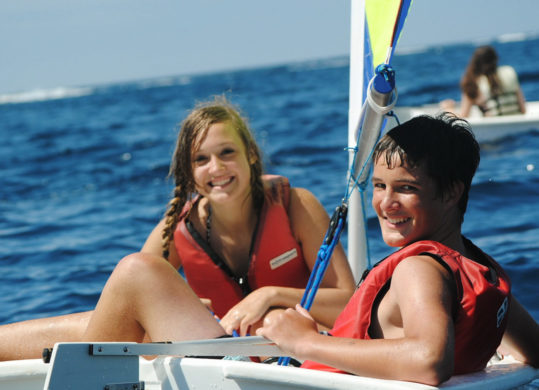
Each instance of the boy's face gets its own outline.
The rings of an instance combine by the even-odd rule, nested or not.
[[[454,206],[454,203],[436,196],[436,189],[434,181],[426,174],[425,168],[421,165],[413,169],[409,168],[407,165],[401,166],[400,158],[396,157],[396,163],[392,169],[388,168],[384,154],[375,163],[373,173],[373,190],[372,205],[378,216],[383,238],[388,246],[401,247],[419,240],[432,240],[444,242],[444,238],[456,228],[452,224],[453,219],[449,214]]]

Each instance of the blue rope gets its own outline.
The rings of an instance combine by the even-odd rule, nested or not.
[[[341,233],[345,223],[346,215],[341,215],[341,206],[336,211],[338,214],[337,221],[337,225],[334,232],[334,235],[329,244],[324,243],[319,249],[316,262],[308,282],[306,290],[300,303],[301,306],[308,310],[312,307],[315,295],[329,264],[330,259],[335,247],[339,241]],[[326,234],[326,239],[329,238]]]
[[[215,318],[218,323],[222,322],[221,321],[221,319],[217,317],[213,311],[210,311],[211,315]],[[232,337],[240,337],[239,333],[234,329],[232,332]],[[249,334],[246,335],[249,336]]]
[[[318,252],[316,261],[308,281],[307,286],[303,295],[300,305],[307,310],[311,308],[317,291],[320,285],[329,264],[329,262],[335,247],[339,241],[341,233],[346,221],[347,211],[347,205],[344,200],[341,206],[337,207],[330,221],[330,225],[324,239],[323,243]],[[290,361],[290,357],[279,357],[278,361],[278,365],[282,365],[287,366]]]

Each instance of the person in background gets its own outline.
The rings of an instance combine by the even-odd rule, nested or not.
[[[484,116],[494,116],[526,113],[525,99],[519,83],[518,77],[513,67],[507,65],[498,67],[498,56],[494,48],[490,46],[481,46],[475,50],[460,82],[460,87],[462,91],[459,116],[468,117],[473,106],[477,106]],[[441,102],[441,108],[448,111],[456,112],[456,102],[449,99]]]
[[[150,320],[161,318],[156,324],[165,334],[182,322],[178,317],[195,318],[206,315],[209,323],[194,321],[184,328],[183,339],[223,333],[245,335],[256,330],[266,316],[293,305],[301,299],[329,222],[328,215],[312,193],[302,188],[291,188],[286,177],[263,175],[261,155],[247,124],[237,108],[222,97],[196,106],[183,122],[172,161],[170,173],[175,179],[174,195],[165,216],[153,230],[139,253],[129,255],[119,262],[103,292],[103,297],[112,296],[110,315],[104,297],[99,301],[97,313],[87,312],[5,325],[0,327],[0,359],[7,360],[40,357],[42,350],[60,341],[81,341],[91,317],[93,323],[110,318],[118,319],[111,314],[123,310],[124,317],[150,315]],[[329,328],[354,291],[354,280],[343,250],[339,244],[335,251],[312,310],[313,316],[323,328]],[[145,322],[122,322],[109,329],[108,340],[160,341],[162,332],[157,332]],[[176,297],[186,291],[192,299],[205,303],[185,306]],[[123,283],[130,288],[121,292],[111,286]],[[181,266],[190,288],[178,272]],[[160,308],[157,314],[152,308]]]

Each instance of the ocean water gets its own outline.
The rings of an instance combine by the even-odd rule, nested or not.
[[[343,57],[238,71],[135,81],[128,83],[67,88],[0,96],[0,323],[5,323],[90,309],[96,304],[101,290],[115,265],[123,256],[140,249],[146,237],[163,214],[172,189],[172,182],[167,179],[168,167],[178,130],[178,124],[195,102],[223,93],[243,108],[264,152],[266,171],[287,176],[293,185],[311,190],[330,213],[340,202],[345,190],[348,155],[346,151],[349,78],[348,58]],[[539,303],[536,286],[539,279],[539,130],[531,128],[528,132],[482,145],[482,160],[471,190],[469,208],[463,228],[464,233],[500,262],[511,276],[515,295],[539,321]],[[472,43],[397,53],[394,59],[400,106],[433,103],[445,98],[459,99],[458,80],[474,47]],[[512,42],[493,42],[500,55],[500,62],[513,65],[519,74],[524,93],[528,100],[539,100],[539,39],[531,38]],[[374,214],[369,212],[369,234],[373,259],[381,258],[391,251],[382,243]],[[350,238],[344,232],[344,244]]]

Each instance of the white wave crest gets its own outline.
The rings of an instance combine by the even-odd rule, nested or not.
[[[0,104],[17,103],[24,103],[38,101],[42,101],[78,97],[88,95],[93,93],[93,88],[72,88],[58,87],[51,89],[38,89],[17,93],[0,95]]]

